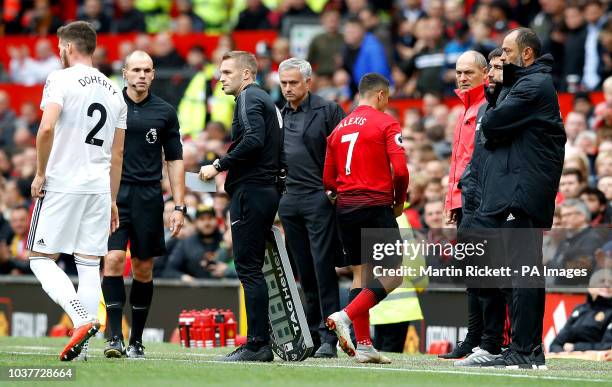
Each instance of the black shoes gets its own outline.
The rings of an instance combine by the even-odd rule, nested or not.
[[[472,354],[474,346],[464,341],[460,341],[451,352],[446,354],[438,355],[438,358],[449,360],[456,360],[461,359],[471,354]]]
[[[104,351],[105,357],[110,358],[121,358],[126,356],[126,351],[123,339],[117,336],[113,336],[113,337],[107,340],[108,344]]]
[[[318,349],[312,356],[312,357],[317,358],[336,358],[338,357],[337,352],[337,347],[329,343],[323,343]]]
[[[239,347],[235,350],[226,356],[220,359],[221,361],[234,362],[242,361],[257,362],[269,362],[273,361],[274,356],[272,351],[269,345],[266,345],[259,348],[259,350],[255,351],[248,349],[246,345],[244,345]]]
[[[522,354],[513,349],[508,349],[502,353],[501,357],[492,361],[481,364],[481,367],[490,367],[510,369],[534,369],[545,370],[548,368],[545,364],[545,357],[541,345],[538,345],[531,354]]]
[[[128,358],[135,359],[144,359],[145,357],[144,350],[145,348],[140,341],[135,341],[134,343],[129,345],[126,352]]]

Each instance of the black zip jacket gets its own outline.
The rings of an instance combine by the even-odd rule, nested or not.
[[[551,75],[553,56],[545,54],[528,67],[519,67],[511,64],[504,66],[503,85],[497,97],[489,98],[489,107],[481,120],[481,129],[486,139],[485,146],[491,152],[483,162],[482,177],[484,182],[482,199],[478,212],[486,216],[499,214],[509,208],[515,208],[523,211],[531,217],[536,227],[551,228],[557,190],[563,166],[566,137],[562,121],[556,92]]]
[[[225,190],[230,196],[241,184],[266,185],[274,185],[281,168],[286,169],[284,158],[282,154],[282,133],[280,127],[280,115],[271,97],[256,84],[252,83],[245,87],[236,99],[232,125],[232,143],[226,155],[220,159],[220,166],[222,171],[228,170],[225,186]]]

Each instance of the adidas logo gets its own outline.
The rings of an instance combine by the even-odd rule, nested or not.
[[[41,239],[36,242],[37,245],[46,246],[45,241],[44,243],[44,239],[41,238]]]
[[[508,217],[507,217],[506,221],[510,221],[515,220],[515,218],[512,213],[509,213]]]

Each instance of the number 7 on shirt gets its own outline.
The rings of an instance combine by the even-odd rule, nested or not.
[[[341,137],[341,143],[350,142],[348,151],[347,156],[345,168],[345,174],[350,176],[351,172],[351,166],[352,156],[355,144],[359,135],[359,131],[354,133],[346,134]]]

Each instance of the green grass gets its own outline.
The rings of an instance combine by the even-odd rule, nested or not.
[[[430,355],[409,355],[391,354],[393,365],[359,365],[342,353],[338,359],[328,360],[310,359],[300,363],[288,363],[277,359],[271,364],[242,364],[218,362],[217,357],[228,352],[227,348],[194,351],[180,348],[176,344],[158,343],[146,345],[147,360],[141,361],[132,361],[125,359],[105,359],[102,353],[104,342],[97,339],[92,342],[89,361],[83,362],[61,363],[57,357],[67,339],[39,338],[0,338],[0,366],[24,366],[31,367],[76,366],[76,382],[22,382],[13,384],[19,386],[53,385],[118,387],[155,386],[246,386],[251,387],[330,386],[482,386],[580,386],[595,385],[599,386],[612,385],[612,363],[554,359],[547,361],[549,371],[516,371],[455,368],[451,362],[441,361]],[[0,380],[0,386],[9,384]]]

